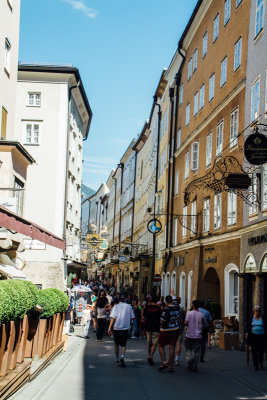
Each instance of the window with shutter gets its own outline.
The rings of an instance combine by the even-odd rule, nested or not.
[[[214,229],[219,229],[221,226],[221,193],[219,193],[214,196]]]
[[[215,74],[214,74],[210,77],[209,82],[209,101],[210,101],[214,98],[214,94],[215,80]]]
[[[237,145],[238,128],[239,118],[239,109],[237,108],[231,113],[230,122],[230,147],[233,147]]]
[[[182,236],[185,237],[187,233],[187,206],[184,206],[183,209],[183,223],[182,232]]]
[[[204,232],[208,232],[210,228],[210,200],[211,199],[208,198],[204,199],[204,204],[203,221],[203,230]]]
[[[199,151],[199,142],[193,142],[191,148],[191,168],[193,171],[197,171],[198,169]]]
[[[191,232],[192,234],[196,234],[196,223],[197,219],[196,214],[196,200],[194,200],[191,205]]]
[[[175,180],[175,195],[177,195],[179,190],[179,170],[176,171]]]
[[[198,112],[198,92],[196,92],[194,96],[194,117]]]
[[[219,32],[219,15],[218,13],[214,20],[213,33],[213,42],[216,42],[214,41],[218,38]]]
[[[222,153],[223,147],[223,121],[217,125],[216,140],[216,156],[220,155]]]
[[[174,219],[173,230],[173,246],[176,246],[177,244],[177,219],[178,218]]]
[[[237,195],[235,191],[229,191],[228,194],[227,213],[227,223],[228,227],[230,225],[236,224],[237,220]]]
[[[190,158],[189,151],[187,151],[185,157],[185,178],[186,180],[189,176],[189,160]]]
[[[248,190],[249,192],[249,216],[256,214],[258,211],[257,195],[258,191],[258,184],[257,179],[258,181],[257,174],[254,172],[253,172],[248,175],[251,177],[251,185]]]
[[[210,165],[211,164],[212,154],[212,132],[211,132],[207,135],[206,146],[206,166]]]
[[[259,116],[259,104],[260,98],[259,100],[260,86],[260,79],[257,79],[253,85],[252,84],[251,95],[251,122],[255,121]]]

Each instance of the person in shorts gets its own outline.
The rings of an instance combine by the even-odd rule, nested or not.
[[[158,295],[153,295],[150,303],[144,307],[143,313],[144,325],[147,333],[148,351],[148,356],[147,360],[150,365],[154,365],[153,356],[157,347],[160,327],[161,307],[157,305],[158,299]]]
[[[115,365],[121,365],[121,367],[125,367],[125,361],[126,345],[128,338],[128,331],[131,325],[131,320],[135,318],[131,305],[125,303],[125,295],[120,295],[119,303],[114,306],[111,311],[110,318],[110,324],[108,330],[108,334],[111,335],[112,333],[112,329],[113,327],[113,332],[115,351],[116,358]],[[120,346],[121,348],[121,355],[120,352]]]
[[[174,372],[173,367],[174,356],[176,343],[178,339],[179,333],[179,310],[177,305],[173,304],[172,296],[167,295],[165,299],[166,303],[166,306],[162,312],[161,319],[161,326],[158,341],[158,345],[162,363],[158,370],[161,371],[166,368],[168,368],[168,372]],[[167,364],[166,360],[165,349],[163,348],[168,344],[169,356],[169,360]]]

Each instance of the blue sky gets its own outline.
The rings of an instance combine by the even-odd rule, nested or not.
[[[150,113],[153,96],[163,68],[167,67],[173,55],[180,37],[196,4],[197,0],[35,0],[21,0],[20,45],[19,58],[20,62],[45,62],[53,64],[67,63],[79,68],[82,80],[93,112],[93,119],[88,138],[84,145],[83,183],[96,190],[102,182],[106,181],[112,168],[116,166],[132,139],[137,137]]]

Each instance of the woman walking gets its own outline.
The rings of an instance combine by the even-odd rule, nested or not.
[[[107,310],[106,306],[108,306],[108,301],[105,295],[105,291],[101,291],[98,300],[96,301],[97,319],[97,323],[98,327],[97,332],[97,342],[102,342],[106,324],[107,316],[106,314]]]
[[[255,306],[253,315],[250,319],[248,327],[248,332],[246,333],[246,337],[248,341],[249,345],[251,345],[252,349],[252,353],[254,368],[255,371],[259,369],[263,369],[263,358],[267,331],[263,315],[261,314],[261,310],[260,306]]]

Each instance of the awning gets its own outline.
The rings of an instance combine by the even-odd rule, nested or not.
[[[9,255],[1,254],[0,252],[0,273],[7,277],[7,278],[16,279],[26,279],[26,275],[24,275],[21,271],[17,269],[15,265],[12,261],[8,256]]]
[[[2,206],[0,206],[0,226],[1,226],[15,232],[20,233],[32,238],[40,241],[49,245],[60,249],[65,250],[65,241],[59,237],[41,227],[36,224],[29,221],[14,213]]]
[[[80,262],[72,260],[68,260],[67,263],[67,267],[70,267],[78,269],[87,269],[87,264]]]

